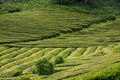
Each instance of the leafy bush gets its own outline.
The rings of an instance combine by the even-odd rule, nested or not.
[[[63,57],[59,56],[55,58],[55,62],[54,63],[56,64],[60,64],[64,62],[64,61]]]
[[[99,8],[107,6],[116,5],[117,2],[118,4],[119,0],[51,0],[54,1],[52,2],[56,4],[69,5],[71,4],[76,5],[84,5],[94,8]]]
[[[26,2],[31,0],[4,0],[4,2]]]
[[[84,4],[88,5],[93,8],[96,8],[100,6],[99,1],[100,0],[86,0],[86,2]]]
[[[14,8],[9,8],[8,11],[8,13],[19,12],[21,11],[21,8],[17,7],[12,7]]]
[[[53,73],[54,73],[54,68],[53,64],[48,61],[49,60],[44,59],[40,59],[37,63],[36,65],[37,69],[38,76],[39,75],[49,75]]]
[[[2,6],[0,4],[0,12],[2,10]]]
[[[85,78],[86,75],[85,75],[82,80],[120,80],[120,64],[118,63],[114,63],[116,64],[112,64],[106,68],[103,69],[97,72],[90,72],[90,74],[87,74],[87,78],[86,76]]]
[[[74,2],[76,1],[74,0],[53,0],[53,3],[57,4],[61,4],[68,5],[73,3]]]
[[[36,69],[32,71],[33,74],[37,74],[37,70]]]
[[[115,74],[104,76],[97,76],[94,78],[89,79],[91,80],[120,80],[120,78],[119,73],[113,73]]]
[[[3,4],[3,1],[0,1],[0,4]]]
[[[14,77],[22,75],[22,71],[19,71],[17,72],[12,76]]]
[[[20,77],[16,79],[14,80],[30,80],[30,78],[28,77]]]

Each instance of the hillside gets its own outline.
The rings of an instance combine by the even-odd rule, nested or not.
[[[120,26],[119,28],[120,22],[119,17],[116,18],[118,19],[114,21],[110,21],[94,24],[85,28],[84,29],[84,25],[80,25],[80,27],[78,26],[72,27],[70,28],[74,31],[67,33],[62,33],[59,35],[58,35],[55,37],[49,39],[37,40],[33,41],[31,40],[24,42],[8,43],[7,43],[3,45],[11,46],[15,46],[30,47],[34,46],[37,47],[86,47],[91,46],[102,45],[100,46],[107,45],[117,43],[119,43],[120,39],[120,34],[119,30],[120,32]],[[83,28],[81,28],[82,26]],[[65,31],[65,28],[64,29]]]
[[[44,9],[44,10],[52,8],[62,10],[76,12],[84,13],[88,14],[92,13],[93,14],[120,14],[120,4],[119,0],[0,0],[0,14],[15,12],[19,12],[23,10],[34,9],[34,10],[37,9]]]
[[[61,79],[73,80],[94,80],[98,79],[99,80],[103,79],[106,80],[110,79],[113,80],[119,80],[120,67],[120,45],[118,44],[113,44],[115,45],[103,46],[93,46],[86,48],[35,48],[30,48],[24,47],[20,48],[18,47],[14,47],[10,48],[3,46],[0,47],[1,52],[0,53],[1,57],[0,58],[0,74],[0,80],[6,80],[8,79],[13,80],[17,78],[19,80],[19,76],[15,78],[15,74],[19,72],[22,73],[21,77],[22,76],[30,77],[31,79],[32,80],[57,80]],[[54,59],[58,56],[62,56],[65,60],[65,62],[64,63],[55,65],[55,69],[56,71],[54,74],[46,76],[38,76],[38,75],[33,73],[34,70],[36,69],[35,64],[37,60],[41,57],[42,58],[46,58],[52,62],[54,62]]]
[[[0,0],[0,80],[120,80],[120,22],[120,11],[119,13],[120,7],[119,0],[105,0],[107,1],[99,0]],[[53,66],[54,70],[52,74],[48,75],[38,75],[38,69],[40,68],[49,70],[51,68],[46,68],[47,64],[43,64],[45,66],[39,68],[35,65],[39,62],[37,61],[45,59],[44,63],[48,61]],[[42,65],[42,63],[38,64]],[[47,73],[49,72],[44,72]]]

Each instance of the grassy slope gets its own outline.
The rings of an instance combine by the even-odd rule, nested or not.
[[[6,13],[10,10],[14,9],[19,8],[23,10],[30,9],[44,9],[55,8],[63,10],[66,10],[74,12],[87,13],[87,14],[91,13],[96,14],[112,14],[110,13],[114,14],[112,13],[117,14],[119,14],[119,4],[114,3],[114,2],[112,3],[108,1],[104,1],[104,5],[101,0],[102,5],[100,7],[100,3],[97,7],[98,9],[89,8],[89,6],[85,6],[73,5],[68,6],[62,5],[54,5],[52,2],[52,0],[33,0],[22,2],[17,1],[15,2],[8,2],[9,0],[6,2],[6,1],[2,4],[0,4],[0,14],[2,14]]]
[[[54,9],[50,9],[48,10],[34,10],[24,11],[17,13],[12,13],[0,15],[0,25],[1,25],[0,29],[0,33],[2,40],[1,38],[0,43],[11,42],[17,42],[24,41],[37,40],[47,38],[54,37],[58,35],[60,35],[60,33],[63,33],[72,32],[76,30],[83,29],[81,28],[85,26],[84,25],[90,26],[88,25],[92,23],[86,22],[89,21],[93,22],[97,20],[105,20],[102,18],[106,16],[96,15],[91,15],[93,14],[87,15],[88,14],[78,13],[73,12],[58,10]],[[106,17],[105,19],[107,20]]]
[[[17,72],[23,71],[22,72],[22,76],[27,76],[31,78],[33,80],[55,80],[59,79],[78,80],[76,79],[85,80],[83,79],[87,80],[95,78],[100,78],[100,76],[104,76],[102,78],[111,77],[112,74],[113,77],[117,76],[119,80],[119,75],[114,75],[118,73],[119,73],[120,60],[119,52],[120,54],[120,44],[113,44],[115,45],[103,46],[96,46],[85,48],[25,48],[27,47],[22,48],[18,48],[12,47],[14,48],[8,48],[5,50],[4,51],[5,47],[0,47],[3,51],[0,52],[1,55],[0,60],[1,67],[0,68],[0,80],[10,78],[10,79],[14,79],[13,75]],[[32,71],[35,70],[35,66],[34,66],[37,60],[41,57],[45,57],[51,61],[53,62],[55,57],[59,56],[61,55],[65,60],[65,62],[64,63],[55,65],[55,70],[58,71],[54,73],[54,74],[46,76],[38,76],[37,74],[33,74]],[[81,50],[83,50],[82,54],[80,54]],[[108,72],[109,74],[106,76],[105,76]],[[9,53],[9,54],[6,53],[10,52]],[[19,77],[20,76],[16,77],[19,78]],[[111,69],[112,67],[112,71]],[[113,80],[115,80],[114,78]],[[67,55],[64,55],[65,54]],[[64,75],[61,75],[62,74]],[[57,76],[58,75],[60,76]]]
[[[82,47],[87,45],[87,48],[42,48],[34,47],[41,43],[41,41],[36,42],[20,43],[14,45],[18,45],[23,46],[34,44],[32,43],[37,44],[34,46],[32,45],[33,48],[27,47],[12,47],[0,46],[0,80],[14,79],[13,75],[17,72],[21,72],[22,71],[23,76],[27,76],[31,78],[33,80],[45,80],[59,79],[76,80],[80,79],[83,80],[91,80],[103,78],[111,78],[111,75],[114,79],[115,80],[114,76],[118,78],[118,80],[120,79],[118,74],[120,71],[119,67],[120,65],[120,59],[119,52],[120,54],[119,35],[119,19],[118,21],[105,23],[96,25],[82,31],[80,31],[73,33],[63,34],[56,38],[50,39],[49,43],[43,42],[42,41],[43,44],[56,46],[56,42],[55,44],[51,43],[56,40],[56,41],[60,43],[58,46],[62,43],[64,43],[63,41],[67,36],[67,40],[69,38],[62,47],[69,46],[71,47],[73,44],[67,45],[68,41],[73,41],[78,40],[78,42],[73,45],[78,45],[77,47],[81,45],[78,44],[80,38],[83,42]],[[46,3],[43,5],[37,5],[32,3],[28,4],[20,4],[24,10],[27,9],[26,11],[23,11],[19,13],[12,13],[0,15],[0,28],[1,42],[6,42],[13,41],[11,42],[27,39],[32,40],[37,38],[38,39],[43,33],[44,32],[46,33],[50,31],[48,34],[53,35],[57,32],[58,34],[58,30],[62,28],[62,32],[71,31],[71,27],[74,30],[80,28],[82,27],[77,25],[85,24],[84,23],[84,22],[89,20],[90,21],[95,20],[100,18],[101,16],[89,14],[78,13],[74,12],[66,11],[63,10],[64,6],[61,7],[59,6],[46,7],[47,0],[40,0],[40,4]],[[49,59],[50,61],[54,61],[55,56],[56,57],[60,55],[63,56],[65,60],[65,63],[61,64],[55,65],[55,70],[58,71],[51,75],[47,76],[39,76],[36,74],[32,74],[32,72],[35,68],[34,63],[41,57],[45,57]],[[93,38],[93,33],[96,38],[101,38],[97,41],[104,41],[105,38],[107,38],[106,41],[111,41],[116,43],[114,46],[111,42],[109,46],[99,46],[101,42],[100,43],[96,43]],[[98,46],[92,46],[88,47],[88,41],[86,42],[84,41],[89,39],[89,43],[93,44],[98,44],[96,45]],[[44,31],[40,31],[41,29],[42,28],[38,26],[42,26],[43,30],[45,30],[49,27],[50,28],[46,32]],[[78,39],[75,37],[81,35],[81,34],[85,36],[86,37],[79,37]],[[106,30],[110,29],[109,30],[103,34],[103,30],[107,31]],[[28,10],[31,5],[33,9],[29,10]],[[56,25],[59,26],[60,24],[60,28],[56,27]],[[67,8],[65,5],[66,9],[70,9],[71,8]],[[112,27],[115,25],[115,28]],[[50,24],[46,24],[46,22],[48,23]],[[68,26],[68,22],[70,23]],[[109,28],[106,26],[110,26]],[[40,8],[37,7],[39,6]],[[41,19],[42,16],[42,21]],[[51,30],[52,27],[53,29]],[[102,35],[103,37],[100,36]],[[18,78],[20,77],[19,75]]]
[[[82,80],[119,80],[120,78],[120,74],[119,76],[120,70],[120,66],[119,59],[117,59],[119,56],[119,54],[117,55],[116,56],[115,52],[110,52],[113,50],[114,50],[112,45],[110,50],[110,45],[109,48],[105,48],[103,49],[103,53],[105,53],[104,56],[96,57],[98,58],[94,59],[96,58],[92,59],[96,61],[91,61],[94,65],[93,64],[91,70],[92,68],[92,70],[77,76],[74,76],[70,78],[66,78],[65,80],[79,80],[77,79]],[[118,54],[119,52],[118,50],[120,50],[116,48],[115,51],[117,51]],[[90,68],[90,66],[88,66],[86,67]],[[115,60],[116,58],[116,61],[113,60]],[[115,59],[113,59],[114,57]],[[94,66],[95,64],[95,68]],[[111,54],[108,54],[109,53]],[[94,63],[95,62],[97,63]]]
[[[32,41],[41,39],[54,37],[60,35],[60,33],[64,33],[71,32],[82,29],[82,27],[87,26],[93,22],[97,20],[99,23],[99,19],[101,23],[101,21],[107,21],[102,18],[106,16],[107,15],[101,16],[102,15],[87,14],[83,14],[81,10],[81,13],[71,12],[71,10],[66,11],[65,9],[69,8],[75,10],[71,6],[67,7],[69,6],[52,5],[50,2],[50,0],[34,0],[36,1],[31,1],[23,3],[14,3],[6,2],[0,6],[4,7],[0,9],[2,9],[9,10],[5,7],[12,9],[10,8],[19,7],[23,9],[23,10],[22,12],[15,13],[11,13],[2,15],[0,15],[0,34],[2,39],[0,41],[1,44],[8,43],[21,42],[28,41]],[[23,11],[26,9],[27,9],[27,11]],[[79,9],[81,9],[80,7]],[[19,28],[19,32],[18,30]],[[9,33],[9,37],[8,35]],[[3,11],[4,13],[4,10]]]
[[[55,38],[42,40],[33,41],[25,42],[20,42],[15,44],[11,44],[9,45],[18,46],[29,46],[44,47],[82,47],[101,45],[105,45],[118,42],[119,44],[120,37],[119,39],[120,33],[120,29],[119,27],[120,23],[119,16],[116,21],[108,21],[107,23],[103,23],[92,25],[91,27],[84,29],[80,31],[74,32],[72,33],[62,34],[59,36]]]

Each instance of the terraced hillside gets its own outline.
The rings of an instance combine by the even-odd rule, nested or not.
[[[23,48],[13,47],[11,48],[3,46],[0,47],[0,80],[5,80],[9,78],[9,79],[13,79],[17,76],[15,74],[19,72],[22,72],[22,76],[27,76],[31,78],[33,80],[51,80],[66,79],[70,80],[75,78],[75,80],[78,80],[79,78],[82,80],[84,79],[87,80],[90,78],[99,77],[97,76],[91,76],[89,75],[94,73],[96,75],[100,71],[104,69],[110,69],[107,67],[113,67],[113,69],[115,65],[115,69],[114,70],[116,71],[120,65],[120,44],[114,44],[116,45],[102,46],[93,46],[86,48],[35,48],[21,47]],[[33,71],[36,69],[35,66],[36,61],[41,58],[46,58],[52,62],[54,62],[55,57],[56,57],[59,56],[64,57],[65,61],[64,63],[55,65],[55,70],[57,71],[53,74],[49,76],[38,76],[37,74],[33,74]],[[106,70],[104,74],[105,75],[100,75],[102,76],[106,75],[109,71]],[[113,73],[111,72],[111,74],[115,74]],[[120,73],[120,70],[118,70],[119,71]],[[101,74],[103,73],[99,73]],[[57,76],[58,75],[60,76]]]
[[[120,16],[118,15],[110,15],[92,14],[88,14],[77,12],[73,12],[56,8],[46,7],[45,9],[43,4],[41,8],[34,9],[24,10],[20,12],[1,14],[0,15],[0,80],[22,80],[22,77],[30,78],[30,80],[120,80]],[[55,70],[53,74],[49,75],[38,75],[36,72],[36,65],[35,65],[41,57],[42,59],[46,59],[50,62],[53,63]],[[59,58],[60,57],[64,59],[63,63],[57,64],[55,64],[55,60]],[[40,4],[50,0],[41,0]],[[26,2],[24,6],[29,4],[27,4]],[[32,6],[31,2],[29,5]],[[21,5],[25,3],[20,3]]]
[[[34,11],[32,10],[15,13],[12,13],[0,15],[0,35],[1,37],[0,42],[1,44],[8,43],[22,42],[27,41],[44,40],[42,39],[54,37],[60,35],[60,33],[65,33],[72,32],[74,31],[83,29],[83,27],[89,27],[91,23],[100,22],[104,22],[109,19],[114,21],[115,17],[111,16],[98,15],[94,15],[90,14],[90,15],[79,13],[72,12],[68,11],[65,11],[53,9],[48,9],[50,10],[38,10]]]
[[[63,33],[58,36],[54,38],[47,39],[41,40],[32,41],[24,42],[19,42],[7,44],[3,44],[5,45],[14,46],[22,46],[26,47],[24,46],[28,47],[27,46],[31,47],[35,46],[33,47],[59,47],[57,48],[62,47],[86,47],[91,46],[106,45],[115,43],[119,43],[120,41],[120,19],[118,15],[117,20],[113,21],[108,21],[104,23],[92,24],[90,27],[86,28],[82,29],[84,30],[79,30],[74,32],[68,33],[64,34],[66,33]]]

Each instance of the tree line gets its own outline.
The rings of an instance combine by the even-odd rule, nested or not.
[[[120,6],[120,0],[53,0],[53,3],[55,3],[55,4],[61,4],[61,5],[86,5],[91,7],[99,7],[99,6],[110,5],[110,6],[114,4],[114,5],[117,5]],[[119,5],[118,4],[119,4]]]

